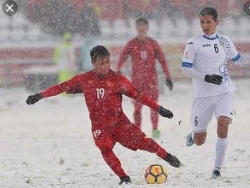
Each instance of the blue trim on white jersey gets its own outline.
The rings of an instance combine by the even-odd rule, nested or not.
[[[192,68],[193,67],[193,63],[186,62],[182,62],[182,67]]]
[[[209,37],[205,35],[203,35],[203,37],[209,40],[214,40],[218,38],[218,34],[216,34],[216,36],[212,38]]]
[[[233,62],[237,61],[241,56],[239,53],[237,56],[231,59]]]

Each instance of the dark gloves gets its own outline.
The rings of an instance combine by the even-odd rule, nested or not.
[[[158,110],[158,112],[161,116],[166,117],[170,119],[173,117],[173,113],[170,111],[161,106],[160,106]]]
[[[170,91],[173,89],[173,83],[171,79],[169,78],[166,79],[166,84]]]
[[[214,75],[216,74],[212,75],[205,75],[204,80],[205,82],[212,83],[218,85],[220,85],[222,83],[223,77],[219,75]]]
[[[42,95],[39,93],[36,94],[28,96],[27,100],[26,101],[27,104],[29,105],[33,104],[37,102],[41,99],[42,99]]]

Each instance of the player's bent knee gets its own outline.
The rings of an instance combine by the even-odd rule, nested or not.
[[[194,136],[194,141],[197,146],[200,146],[204,144],[206,140],[206,133],[195,133]]]
[[[153,153],[157,152],[159,150],[159,146],[153,139],[146,137],[143,141],[141,145],[140,145],[138,149],[147,151]]]
[[[103,156],[108,155],[111,151],[112,153],[112,149],[110,148],[99,148]]]
[[[227,138],[229,124],[230,124],[232,120],[229,118],[225,116],[220,116],[218,119],[218,121],[217,134],[219,138]]]
[[[105,140],[98,140],[100,141],[96,141],[95,143],[98,148],[99,148],[102,153],[104,153],[112,150],[114,146],[114,143],[111,141],[107,140],[103,141]]]
[[[194,143],[198,146],[200,146],[204,144],[205,142],[194,141],[196,142]]]
[[[200,146],[204,144],[205,143],[205,139],[195,139],[194,142],[197,146]]]

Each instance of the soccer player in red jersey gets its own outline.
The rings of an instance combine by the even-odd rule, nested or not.
[[[144,18],[140,18],[136,20],[136,24],[137,36],[133,39],[128,42],[120,55],[117,67],[118,72],[119,72],[124,63],[127,61],[128,57],[131,57],[132,66],[132,70],[131,81],[133,85],[141,91],[148,94],[153,100],[157,101],[159,96],[158,85],[158,79],[156,67],[156,62],[159,62],[163,70],[163,72],[166,78],[166,83],[167,87],[171,90],[173,89],[173,84],[166,60],[165,59],[164,54],[159,44],[153,39],[147,36],[149,25],[148,20]],[[160,132],[158,129],[158,113],[152,109],[151,112],[152,132],[153,138],[160,138]],[[141,127],[141,111],[143,106],[140,102],[136,101],[134,103],[134,118],[135,124]]]
[[[177,168],[181,166],[181,164],[177,157],[169,153],[156,142],[145,135],[138,126],[130,122],[124,113],[122,107],[122,95],[125,95],[134,99],[148,106],[164,117],[171,118],[173,117],[172,112],[159,105],[147,95],[134,87],[126,77],[111,70],[110,53],[104,46],[95,46],[90,52],[91,60],[94,67],[94,70],[74,76],[72,79],[48,88],[41,92],[28,96],[26,103],[29,105],[36,103],[42,98],[51,97],[65,92],[71,94],[83,93],[89,112],[90,119],[92,124],[92,133],[95,144],[100,150],[104,160],[113,171],[121,180],[119,184],[127,183],[131,183],[131,179],[124,171],[121,165],[120,161],[114,153],[113,148],[117,142],[127,148],[135,151],[138,149],[147,151],[155,154],[167,162],[172,166]]]

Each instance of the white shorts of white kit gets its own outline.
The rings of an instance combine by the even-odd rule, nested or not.
[[[207,132],[207,128],[214,115],[215,115],[216,119],[220,116],[224,116],[229,117],[232,121],[233,117],[234,100],[234,96],[233,93],[225,93],[227,94],[222,94],[217,96],[207,97],[200,97],[194,98],[194,100],[192,104],[191,121],[191,126],[192,124],[193,131],[198,133]]]

